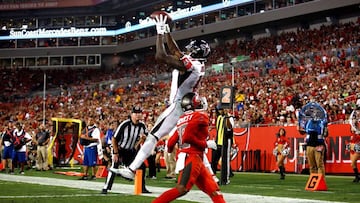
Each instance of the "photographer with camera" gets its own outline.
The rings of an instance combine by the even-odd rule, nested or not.
[[[24,166],[27,160],[26,153],[26,143],[30,142],[32,140],[32,136],[24,130],[22,123],[18,122],[15,125],[16,128],[13,133],[13,139],[14,149],[12,155],[12,159],[13,161],[11,169],[11,174],[14,174],[14,168],[17,163],[21,164],[20,165],[20,174],[22,175],[26,174],[24,172]]]

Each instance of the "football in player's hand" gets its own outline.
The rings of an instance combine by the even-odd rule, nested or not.
[[[172,20],[172,19],[169,13],[168,13],[164,11],[155,11],[150,15],[150,19],[151,18],[155,20],[157,15],[159,19],[159,15],[163,15],[163,17],[167,16],[167,18],[166,23],[170,23]]]

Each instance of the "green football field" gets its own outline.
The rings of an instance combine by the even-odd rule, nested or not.
[[[304,189],[310,175],[287,174],[285,180],[280,180],[278,174],[274,173],[259,173],[237,172],[231,179],[231,183],[220,187],[226,198],[228,194],[239,195],[239,201],[232,200],[232,202],[243,202],[241,198],[244,194],[279,197],[287,197],[301,199],[330,201],[343,202],[360,202],[360,183],[352,183],[353,176],[342,176],[326,175],[326,184],[329,190],[323,191],[308,191]],[[120,191],[113,191],[106,195],[101,195],[100,192],[105,179],[99,178],[93,181],[81,181],[75,176],[70,176],[55,174],[55,170],[43,172],[28,170],[24,176],[27,177],[48,177],[55,182],[59,179],[75,180],[80,184],[91,184],[98,183],[98,188],[87,190],[74,187],[66,187],[26,183],[19,181],[15,181],[17,177],[21,178],[21,175],[5,175],[5,173],[0,173],[11,180],[5,180],[0,178],[0,202],[47,202],[51,203],[56,202],[104,202],[109,203],[114,202],[151,202],[156,195],[148,196],[133,195],[133,192],[124,193]],[[175,186],[175,180],[164,179],[165,173],[162,171],[157,174],[157,179],[147,179],[146,184],[149,188],[154,187],[164,187],[164,190]],[[134,183],[117,177],[115,183],[127,184],[132,188]],[[197,202],[195,197],[193,201],[178,200],[174,202]],[[198,190],[195,186],[193,190]]]

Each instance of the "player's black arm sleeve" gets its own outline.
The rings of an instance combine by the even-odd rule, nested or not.
[[[183,71],[187,70],[186,69],[183,63],[180,59],[182,57],[182,53],[178,51],[176,51],[174,55],[170,55],[166,52],[163,35],[157,35],[156,46],[156,52],[155,59],[158,61],[169,65],[176,69]],[[175,49],[174,46],[178,47],[177,46],[176,44],[170,44],[169,50],[170,49]]]

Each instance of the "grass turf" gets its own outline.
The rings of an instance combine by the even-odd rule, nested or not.
[[[360,183],[352,183],[352,177],[346,176],[336,176],[326,175],[326,182],[328,187],[328,191],[306,191],[305,186],[308,179],[309,175],[288,174],[285,180],[280,180],[278,174],[270,173],[258,173],[238,172],[231,179],[231,183],[228,185],[221,186],[221,191],[225,193],[244,194],[284,197],[300,198],[318,200],[350,202],[359,202],[359,193]],[[0,188],[1,194],[0,202],[93,202],[104,201],[108,203],[115,202],[151,202],[152,197],[139,196],[109,193],[111,195],[103,196],[99,195],[101,188],[97,191],[86,190],[51,186],[45,186],[34,184],[29,184],[13,182],[0,181]],[[44,172],[32,170],[27,170],[25,176],[36,176],[76,180],[80,177],[72,176],[67,176],[53,173],[56,171],[67,171],[64,169],[57,169]],[[175,186],[175,180],[164,179],[165,173],[164,170],[157,174],[157,179],[146,179],[146,185],[170,188]],[[117,176],[114,183],[133,184],[133,182],[125,180]],[[104,182],[105,178],[101,178],[94,181],[100,182]],[[187,201],[178,200],[174,202],[189,202]],[[77,168],[71,171],[79,171]],[[3,198],[7,196],[10,198]],[[193,189],[197,189],[195,186]]]

